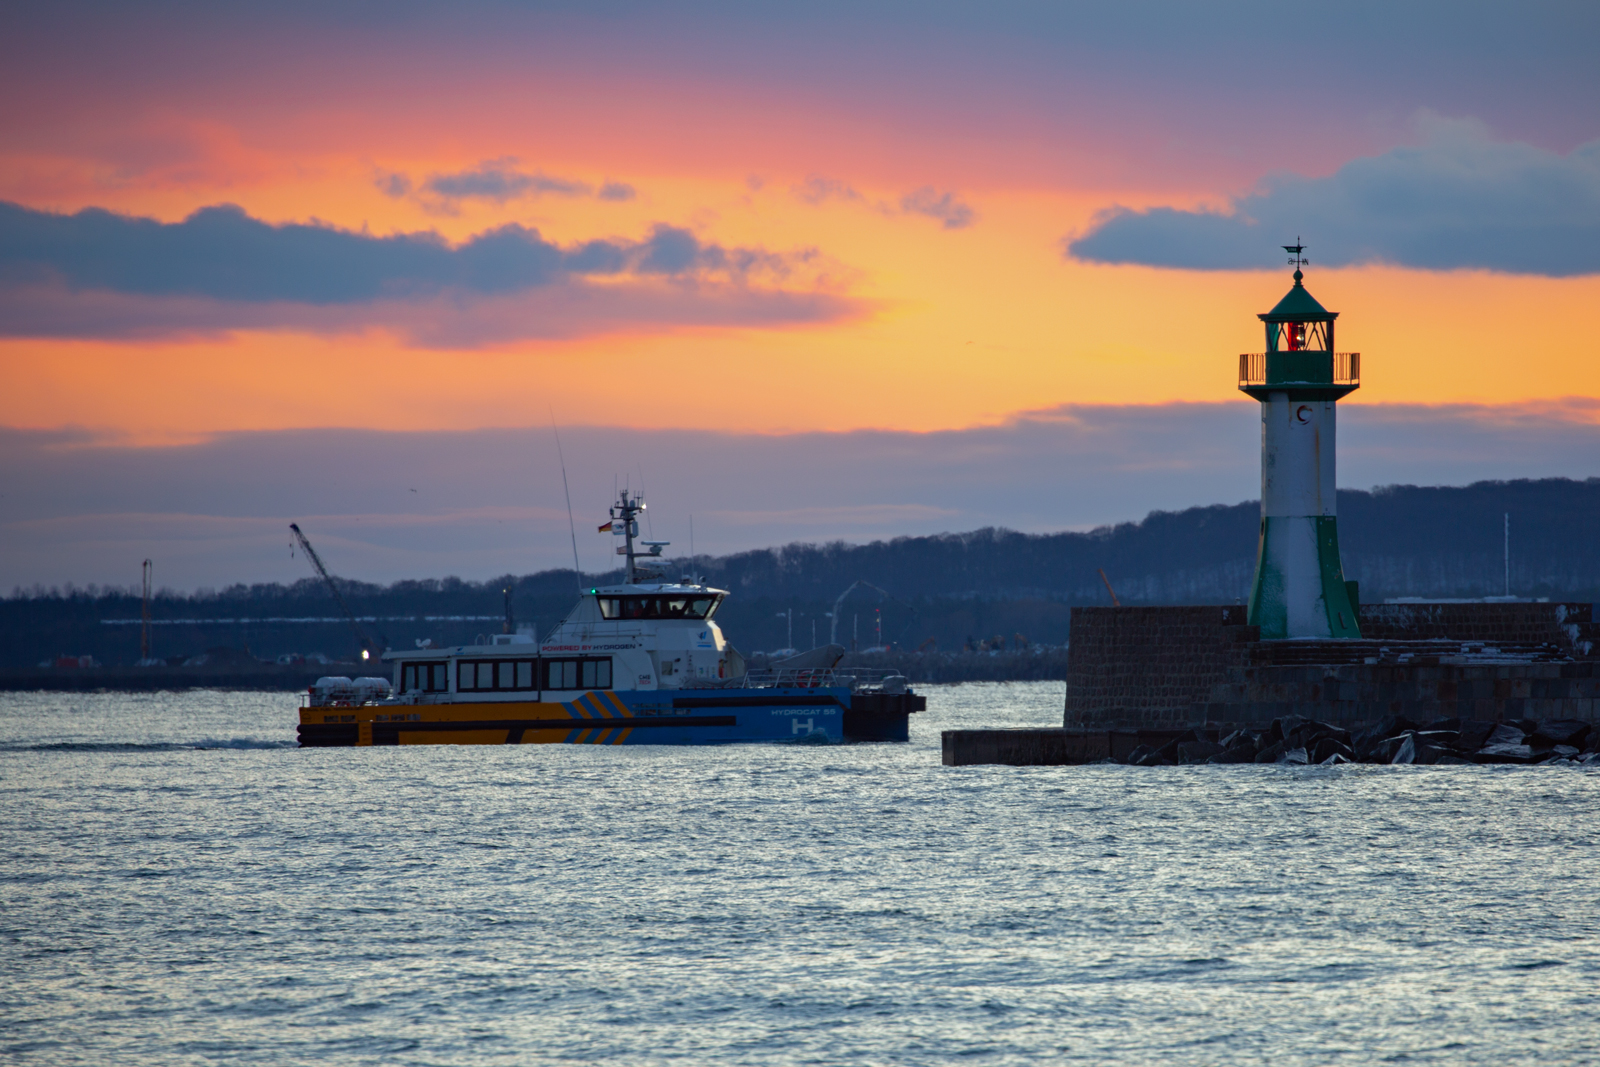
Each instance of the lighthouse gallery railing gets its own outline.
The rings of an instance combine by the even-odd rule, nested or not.
[[[1239,386],[1258,386],[1267,384],[1267,360],[1269,353],[1241,353],[1239,357]],[[1341,385],[1360,385],[1360,352],[1355,352],[1333,353],[1332,384]]]

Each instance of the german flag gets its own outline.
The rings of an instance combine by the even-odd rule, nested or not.
[[[598,527],[598,532],[610,532],[613,528],[613,522],[609,521],[607,523],[603,524]]]

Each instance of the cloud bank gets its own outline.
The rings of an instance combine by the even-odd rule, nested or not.
[[[1102,215],[1085,234],[1067,242],[1067,254],[1080,260],[1206,270],[1258,269],[1277,264],[1276,246],[1302,236],[1315,263],[1328,266],[1383,263],[1427,270],[1477,269],[1559,277],[1600,272],[1600,140],[1584,144],[1565,156],[1522,143],[1494,141],[1474,122],[1429,120],[1424,144],[1351,161],[1328,177],[1314,179],[1285,173],[1268,176],[1259,191],[1234,199],[1226,211],[1116,208]]]
[[[175,224],[92,209],[64,216],[0,201],[0,336],[139,338],[245,329],[346,330],[378,324],[399,330],[414,343],[432,346],[470,345],[525,336],[566,336],[643,323],[739,324],[826,320],[852,314],[852,304],[841,296],[782,287],[818,257],[814,249],[780,253],[706,242],[688,230],[658,223],[641,239],[609,238],[559,246],[532,229],[509,223],[453,246],[431,231],[378,236],[312,224],[269,224],[228,205],[204,208]]]

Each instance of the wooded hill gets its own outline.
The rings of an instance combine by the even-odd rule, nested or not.
[[[718,618],[732,641],[747,652],[786,644],[786,612],[792,611],[794,645],[826,641],[833,599],[859,579],[888,592],[858,588],[840,613],[839,640],[848,646],[857,631],[862,647],[875,642],[879,610],[884,639],[912,649],[930,639],[944,650],[995,637],[1058,645],[1066,640],[1069,606],[1110,602],[1097,570],[1103,567],[1124,604],[1235,603],[1247,597],[1255,559],[1260,506],[1250,502],[1149,514],[1144,520],[1079,533],[1031,534],[995,529],[869,543],[799,544],[670,564],[672,578],[691,570],[732,594]],[[1339,493],[1340,530],[1347,577],[1358,580],[1366,603],[1397,596],[1474,597],[1504,592],[1504,515],[1511,515],[1511,590],[1518,595],[1590,600],[1600,597],[1600,478],[1482,482],[1464,487],[1396,487]],[[373,615],[391,647],[411,647],[419,637],[453,645],[499,629],[503,589],[510,588],[516,618],[547,631],[570,607],[580,579],[569,569],[477,582],[448,578],[396,582],[388,587],[343,580],[340,587],[358,615]],[[59,654],[91,654],[106,664],[131,663],[138,655],[138,626],[103,626],[101,619],[137,619],[141,604],[129,592],[89,589],[14,594],[0,603],[0,664],[27,667]],[[215,646],[246,648],[257,657],[314,651],[344,659],[359,646],[343,624],[269,624],[253,621],[156,627],[156,655],[185,657]],[[152,610],[157,619],[242,619],[336,617],[338,609],[322,583],[308,579],[289,585],[256,585],[157,597]],[[584,587],[617,580],[614,573],[581,576]],[[426,616],[493,616],[493,620],[425,620]]]

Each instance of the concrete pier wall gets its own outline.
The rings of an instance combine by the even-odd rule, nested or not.
[[[1600,721],[1600,682],[1593,676],[1600,640],[1594,605],[1585,603],[1371,605],[1361,608],[1362,641],[1262,641],[1256,628],[1245,625],[1242,607],[1074,608],[1063,726],[1070,730],[1158,729],[1207,724],[1252,724],[1291,714],[1350,726],[1396,714],[1421,719],[1461,716],[1492,720],[1566,718]]]

